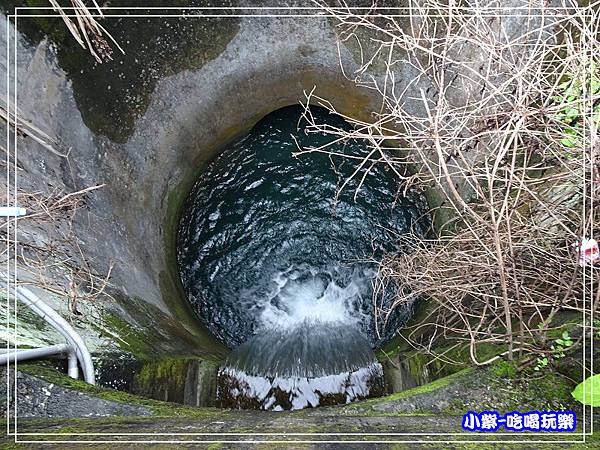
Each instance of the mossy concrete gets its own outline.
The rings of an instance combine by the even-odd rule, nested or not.
[[[204,167],[226,143],[247,131],[264,116],[276,109],[306,100],[305,94],[316,87],[316,94],[328,100],[341,113],[368,120],[378,105],[375,91],[359,88],[340,71],[340,59],[356,67],[351,55],[345,49],[339,54],[334,30],[325,18],[245,18],[233,20],[231,26],[220,25],[210,32],[219,34],[218,43],[190,43],[198,46],[213,45],[212,51],[190,50],[199,57],[171,65],[169,61],[182,57],[176,52],[161,59],[160,66],[170,66],[169,70],[158,70],[151,83],[145,85],[138,108],[132,108],[134,119],[120,117],[110,104],[120,95],[106,93],[102,89],[123,84],[122,69],[110,73],[111,64],[99,67],[87,78],[74,69],[85,61],[65,58],[65,50],[51,41],[62,43],[66,36],[56,31],[61,27],[41,25],[34,40],[17,34],[19,107],[24,117],[51,134],[62,150],[71,149],[68,160],[49,152],[27,136],[18,136],[21,163],[20,187],[28,192],[74,191],[98,184],[106,186],[87,195],[85,204],[73,219],[72,228],[85,259],[85,265],[100,276],[107,273],[109,265],[114,266],[106,297],[101,300],[103,318],[89,332],[100,333],[117,347],[146,359],[180,356],[197,356],[214,360],[222,359],[228,350],[211,336],[190,307],[182,291],[176,264],[176,231],[183,201]],[[147,34],[123,31],[132,48],[155,38],[150,25]],[[24,219],[20,221],[21,239],[41,234],[35,223]],[[94,117],[111,115],[115,126],[123,125],[123,133],[115,135]],[[96,91],[85,86],[101,75],[103,88]],[[125,57],[143,59],[144,55],[131,51]],[[2,39],[6,39],[6,21],[2,22]],[[57,280],[69,279],[66,273],[57,275]],[[104,25],[117,19],[106,17]],[[153,61],[138,62],[151,65]]]
[[[182,291],[175,263],[176,230],[182,203],[196,178],[224,144],[250,129],[259,119],[275,109],[304,100],[306,93],[316,86],[316,94],[330,101],[339,112],[369,121],[372,113],[381,107],[378,93],[356,87],[354,80],[345,79],[339,68],[340,59],[348,74],[358,67],[355,50],[342,46],[338,55],[337,35],[327,18],[245,18],[224,29],[214,49],[185,65],[175,65],[175,70],[161,70],[152,83],[146,83],[132,111],[118,109],[113,117],[109,101],[103,102],[74,70],[79,61],[65,57],[46,39],[29,41],[19,36],[16,45],[19,57],[16,69],[21,115],[50,133],[62,150],[72,149],[68,161],[44,149],[28,136],[19,136],[20,187],[31,192],[72,191],[102,183],[105,187],[89,195],[82,213],[72,223],[88,266],[97,274],[106,274],[109,263],[115,264],[102,317],[93,332],[105,333],[121,349],[141,357],[159,361],[176,356],[196,356],[217,362],[228,350],[211,337],[190,308]],[[463,369],[462,363],[451,367],[413,353],[407,373],[425,383],[425,367],[440,376]],[[444,393],[455,384],[447,379],[430,392],[419,391],[386,400],[394,403],[393,415],[407,414],[400,405],[413,398]],[[560,378],[538,383],[540,395],[552,395],[549,388],[559,385],[561,398],[567,389]],[[405,82],[415,75],[407,65],[398,65],[396,79]],[[404,356],[408,348],[390,343],[387,358]],[[432,207],[441,205],[445,196],[438,189],[427,194]],[[20,224],[23,235],[40,233],[26,218]],[[42,30],[53,35],[55,42],[65,38],[55,28],[41,22]],[[454,413],[467,404],[460,399],[445,408]],[[419,114],[420,101],[408,101],[404,106]],[[500,367],[494,375],[497,379],[512,373],[508,367]],[[237,427],[247,429],[265,422],[242,422]],[[327,412],[331,430],[338,412]],[[6,37],[6,21],[1,21],[0,40]],[[417,429],[418,421],[406,423],[407,429]],[[499,348],[478,348],[493,355]],[[104,87],[111,85],[110,75],[105,73]],[[362,426],[356,420],[340,427]],[[438,230],[447,218],[435,219]],[[470,380],[461,371],[455,380]],[[122,119],[122,123],[108,123],[106,118]],[[8,84],[12,86],[14,74],[10,70]],[[7,80],[1,80],[0,87],[6,91]],[[378,425],[377,421],[367,424],[374,430]],[[261,2],[244,2],[247,7]]]
[[[377,352],[377,357],[383,366],[386,384],[388,392],[398,392],[428,383],[440,378],[473,366],[469,346],[463,343],[450,333],[431,342],[429,337],[434,334],[435,322],[435,303],[423,301],[417,305],[415,313],[400,333]],[[475,347],[475,356],[479,362],[493,361],[491,368],[499,374],[511,373],[517,375],[517,368],[531,355],[516,353],[514,361],[508,361],[504,359],[508,346],[501,343],[478,343]],[[541,339],[544,335],[546,340],[545,345],[549,348],[553,344],[553,340],[561,337],[563,332],[567,331],[575,341],[581,337],[581,314],[569,311],[559,311],[554,317],[547,333],[543,335],[539,332],[540,345],[544,344]],[[583,380],[583,351],[580,345],[565,349],[565,357],[555,358],[548,369],[559,373],[575,384]],[[412,342],[431,346],[430,351],[423,351],[410,345],[409,338]],[[589,360],[600,361],[600,350],[586,356]],[[422,326],[427,321],[430,325]],[[531,368],[532,364],[524,366]],[[518,323],[513,325],[517,329]]]
[[[488,370],[466,370],[422,387],[379,399],[374,399],[342,407],[328,407],[289,412],[247,411],[220,410],[213,408],[188,408],[97,388],[45,369],[27,367],[36,377],[91,395],[133,405],[143,405],[159,417],[129,417],[125,416],[93,419],[62,419],[52,418],[19,420],[19,432],[45,433],[41,435],[30,436],[20,435],[21,439],[42,440],[49,443],[56,440],[81,441],[70,445],[62,443],[60,448],[72,448],[99,440],[112,439],[111,448],[128,448],[131,444],[122,441],[154,440],[165,445],[183,441],[199,441],[208,445],[220,440],[229,441],[228,449],[233,442],[255,440],[265,441],[265,446],[295,448],[295,441],[304,440],[312,441],[311,447],[327,448],[328,444],[318,441],[354,441],[357,448],[372,447],[376,441],[388,441],[384,448],[468,448],[469,442],[480,441],[479,448],[509,448],[509,441],[521,442],[517,448],[527,448],[521,443],[530,439],[538,441],[569,440],[577,438],[563,434],[519,433],[499,436],[492,433],[471,433],[461,430],[462,415],[467,408],[475,410],[492,409],[507,412],[516,407],[512,395],[520,396],[523,389],[533,390],[529,402],[518,404],[517,410],[574,407],[570,404],[547,403],[547,398],[562,399],[562,393],[550,390],[559,385],[559,379],[552,376],[540,383],[530,380],[526,386],[503,384],[509,389],[501,389],[502,383],[508,383],[512,378],[503,378],[493,389],[491,393],[483,391],[492,375]],[[433,414],[433,410],[440,407],[439,400],[455,390],[460,390],[462,403]],[[590,449],[598,439],[593,436],[588,438]],[[409,411],[411,404],[419,405],[422,409]],[[539,387],[549,391],[540,397]],[[531,448],[545,448],[543,444],[537,443]],[[488,441],[507,441],[503,444],[495,444]],[[4,441],[8,445],[12,440],[9,435]],[[258,433],[275,433],[274,437]],[[417,445],[410,442],[418,440],[423,442]],[[247,437],[234,433],[248,433]],[[205,433],[222,433],[217,436]],[[145,433],[153,434],[150,439]]]
[[[166,359],[155,361],[148,361],[142,364],[141,368],[134,378],[130,392],[154,399],[194,406],[215,406],[217,374],[219,364],[195,358],[179,358],[177,359]]]
[[[573,382],[556,371],[550,370],[540,373],[535,373],[531,370],[527,372],[518,374],[508,363],[500,361],[484,369],[465,369],[427,384],[379,398],[345,406],[340,412],[346,414],[370,415],[389,414],[393,415],[414,414],[449,414],[461,415],[470,410],[477,411],[491,410],[505,413],[513,411],[548,410],[558,410],[573,409],[581,411],[581,406],[569,395],[575,386]]]
[[[61,372],[45,364],[34,364],[28,363],[19,365],[19,371],[44,381],[50,385],[57,385],[72,391],[79,392],[88,396],[112,402],[145,408],[154,416],[166,417],[181,416],[198,418],[199,417],[219,417],[222,412],[214,408],[191,407],[178,404],[151,399],[116,390],[88,384],[80,380],[71,379]],[[67,409],[69,405],[64,405]]]

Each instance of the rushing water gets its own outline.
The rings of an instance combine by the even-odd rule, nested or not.
[[[313,153],[294,157],[297,142],[304,147],[321,145],[333,138],[304,132],[300,107],[288,107],[270,114],[255,126],[248,135],[226,147],[209,165],[190,192],[179,227],[178,260],[182,281],[190,302],[201,319],[214,334],[234,350],[222,371],[221,396],[242,407],[240,396],[252,398],[251,406],[269,409],[296,408],[323,403],[326,394],[340,401],[349,401],[374,393],[369,387],[380,385],[381,369],[373,357],[372,348],[391,337],[411,312],[398,308],[376,332],[372,311],[372,282],[375,272],[373,261],[390,251],[397,251],[397,235],[411,230],[421,232],[422,201],[417,195],[399,196],[398,180],[382,166],[375,166],[364,179],[361,189],[355,193],[364,171],[336,197],[340,184],[355,171],[358,160]],[[367,150],[362,142],[337,143],[334,150],[353,156],[364,155]],[[318,121],[339,127],[348,127],[342,119],[317,108],[312,111]],[[315,402],[315,392],[319,392],[320,400]]]

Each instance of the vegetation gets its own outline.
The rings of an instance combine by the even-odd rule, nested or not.
[[[591,116],[590,124],[593,130],[597,132],[600,122],[600,103],[594,102],[590,105],[586,105],[584,101],[588,93],[592,97],[600,93],[600,71],[596,63],[593,60],[584,65],[589,65],[589,72],[587,78],[582,79],[573,73],[569,72],[565,75],[565,81],[558,86],[558,94],[553,97],[553,102],[559,107],[558,111],[554,114],[554,118],[562,122],[564,136],[559,142],[566,147],[571,148],[583,148],[585,145],[584,136],[585,121],[586,116]],[[577,157],[577,152],[567,154],[570,156]]]
[[[437,342],[447,339],[466,349],[473,365],[487,365],[501,357],[522,362],[517,368],[534,367],[539,371],[582,346],[582,335],[589,332],[591,323],[579,320],[577,330],[553,339],[561,314],[595,312],[600,296],[598,283],[584,283],[583,273],[597,270],[592,267],[580,267],[578,248],[583,238],[589,238],[600,223],[598,213],[588,208],[597,194],[598,166],[598,126],[600,115],[600,63],[597,58],[599,13],[597,1],[581,12],[560,9],[542,18],[534,8],[522,13],[529,27],[528,35],[511,34],[510,23],[492,23],[487,15],[454,2],[427,0],[417,5],[409,17],[393,17],[399,12],[382,10],[365,18],[351,8],[322,5],[335,19],[342,41],[360,44],[360,67],[356,70],[345,68],[358,85],[378,91],[381,97],[381,108],[370,122],[346,117],[355,127],[349,132],[316,123],[307,104],[318,103],[337,111],[314,91],[307,95],[306,117],[313,132],[334,134],[338,139],[363,139],[372,150],[352,176],[361,181],[375,164],[384,164],[400,177],[401,189],[420,188],[429,198],[435,225],[431,238],[404,255],[392,254],[379,263],[378,294],[398,286],[395,305],[389,310],[374,298],[376,319],[384,325],[392,309],[413,302],[415,298],[428,298],[434,306],[404,336],[412,348],[439,356]],[[414,80],[395,79],[395,66],[408,64],[414,72]],[[507,345],[503,353],[482,357],[480,349],[490,344]],[[324,152],[333,158],[346,157],[326,147],[299,149],[299,153]],[[379,73],[379,78],[366,74]]]
[[[600,406],[600,375],[595,375],[588,378],[578,385],[572,393],[573,397],[577,400],[585,405],[593,406],[595,407]]]
[[[550,346],[552,352],[550,357],[556,360],[565,357],[565,352],[574,344],[568,331],[562,333],[562,338],[556,339],[551,347]],[[549,357],[542,353],[541,357],[536,358],[537,364],[534,369],[534,370],[538,371],[547,366],[550,362]]]

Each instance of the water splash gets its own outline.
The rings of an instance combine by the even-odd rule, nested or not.
[[[330,137],[306,134],[296,128],[301,108],[286,108],[268,116],[245,137],[227,147],[207,168],[192,190],[185,205],[178,236],[178,260],[182,282],[191,304],[210,330],[234,350],[219,374],[219,397],[230,406],[286,409],[365,397],[379,391],[381,371],[371,349],[391,337],[410,314],[410,309],[397,309],[387,317],[387,324],[375,324],[372,308],[372,283],[376,269],[368,260],[399,249],[395,244],[397,233],[421,230],[422,199],[413,193],[400,197],[396,178],[381,166],[375,166],[364,177],[359,196],[354,197],[355,184],[351,183],[332,205],[339,183],[354,172],[358,160],[332,159],[318,153],[295,159],[296,140],[303,146],[322,146]],[[368,153],[363,143],[350,141],[339,144],[334,150],[356,156]],[[349,126],[341,118],[315,108],[314,115],[318,120],[342,127]]]
[[[261,328],[255,335],[232,351],[218,375],[218,397],[222,406],[233,408],[253,408],[273,410],[298,409],[326,404],[345,403],[382,393],[382,366],[375,359],[369,342],[358,326],[362,317],[356,315],[353,307],[368,291],[368,279],[362,271],[354,271],[346,285],[340,286],[336,281],[340,269],[336,267],[328,270],[299,270],[295,267],[273,276],[274,287],[267,297],[261,314]]]
[[[376,362],[368,341],[357,328],[348,324],[307,320],[287,329],[265,329],[232,351],[224,365],[252,376],[315,378],[338,373],[351,372]]]
[[[370,281],[374,275],[372,270],[349,269],[335,266],[318,270],[311,267],[298,267],[294,266],[283,272],[277,272],[273,277],[273,288],[262,300],[256,299],[261,305],[260,323],[263,328],[290,329],[305,321],[317,321],[323,323],[336,322],[350,324],[357,324],[362,320],[368,320],[367,314],[356,307],[364,302],[364,297],[369,295]]]

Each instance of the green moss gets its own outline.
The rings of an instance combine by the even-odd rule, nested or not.
[[[386,402],[395,401],[429,393],[446,387],[458,380],[473,372],[472,368],[467,368],[458,372],[423,385],[387,396],[373,399],[345,406],[345,408],[360,408]]]
[[[180,403],[184,403],[185,399],[185,392],[186,380],[189,372],[196,373],[195,370],[200,371],[204,374],[209,373],[216,375],[219,363],[203,360],[196,358],[172,358],[155,361],[150,361],[144,362],[140,371],[134,376],[131,392],[148,397]],[[211,404],[214,399],[214,384],[206,380],[202,375],[201,378],[203,383],[202,390],[202,399],[206,399],[205,404]]]
[[[79,433],[86,432],[80,428],[73,426],[62,426],[56,431],[60,434],[70,434]]]
[[[38,16],[30,19],[41,28],[41,30],[52,38],[56,42],[62,42],[68,34],[67,29],[59,18],[45,17],[38,17],[47,13],[47,11],[35,9],[29,12]],[[26,0],[25,2],[27,6],[34,7],[48,7],[48,2],[44,0]]]
[[[500,360],[491,366],[491,371],[495,376],[505,378],[515,378],[517,375],[517,370],[514,363],[508,361]]]
[[[50,328],[48,323],[40,316],[28,308],[19,308],[18,313],[18,317],[20,321],[35,328],[37,331],[44,332]],[[2,298],[3,301],[6,298]]]
[[[510,441],[506,439],[506,443],[499,444],[487,443],[484,442],[476,443],[454,444],[450,447],[446,447],[449,448],[459,450],[504,450],[508,449],[521,450],[525,449],[536,450],[554,450],[558,445],[550,442],[546,444],[529,444],[521,442],[515,439],[515,443],[510,443]],[[560,443],[561,448],[574,449],[593,448],[579,444],[568,444]],[[574,440],[581,439],[576,437]],[[428,447],[432,449],[437,447]]]
[[[514,378],[508,378],[500,379],[494,376],[491,368],[488,382],[490,390],[497,393],[496,398],[498,403],[492,406],[496,409],[503,412],[531,410],[559,410],[576,408],[577,406],[570,394],[574,387],[574,383],[557,372],[549,371],[543,374],[535,373],[523,373]]]
[[[550,372],[540,377],[534,378],[529,378],[527,384],[528,388],[524,400],[534,402],[542,399],[547,401],[549,409],[559,406],[564,406],[573,403],[571,393],[574,387],[574,383],[570,382],[566,377],[554,372]]]
[[[411,348],[407,342],[407,334],[411,327],[421,322],[429,316],[435,307],[435,303],[425,300],[421,300],[416,306],[413,315],[405,326],[403,331],[393,338],[380,349],[377,352],[376,356],[381,361],[395,356],[403,352],[411,350]]]
[[[156,350],[156,345],[160,340],[160,336],[154,332],[154,328],[137,329],[130,324],[114,314],[108,313],[103,316],[104,324],[110,331],[114,332],[114,336],[116,341],[122,350],[129,352],[137,356],[143,356],[153,354]]]
[[[111,290],[111,294],[129,317],[135,318],[135,324],[129,323],[115,313],[105,312],[103,316],[103,324],[97,326],[98,330],[110,334],[122,349],[135,355],[138,359],[149,360],[159,359],[163,357],[183,357],[196,356],[206,360],[215,361],[221,361],[226,354],[226,349],[204,328],[195,320],[193,315],[180,316],[176,310],[172,312],[173,316],[169,316],[157,307],[137,298],[124,296],[118,292]]]
[[[190,417],[222,417],[228,413],[226,412],[212,408],[188,407],[156,400],[148,399],[119,391],[88,384],[80,380],[75,380],[52,368],[41,364],[22,363],[18,365],[20,370],[45,381],[65,388],[84,393],[91,396],[118,403],[145,407],[151,411],[154,416],[169,417],[175,417],[179,416]]]
[[[457,380],[473,372],[473,369],[467,368],[458,372],[436,380],[430,383],[420,386],[398,393],[396,393],[382,399],[388,400],[390,401],[402,399],[435,391],[444,388]]]
[[[561,338],[563,332],[567,331],[571,333],[581,328],[582,317],[581,313],[570,311],[562,311],[557,313],[553,320],[552,319],[551,327],[546,333],[547,339],[552,340]]]
[[[170,359],[168,360],[163,360],[155,361],[145,364],[136,376],[136,382],[141,385],[148,386],[157,382],[168,381],[171,386],[175,389],[183,389],[185,382],[189,359]]]
[[[464,412],[468,410],[468,408],[463,400],[457,398],[450,400],[450,405],[444,410],[444,414],[455,415],[460,415],[464,414]]]
[[[437,357],[432,354],[412,350],[408,351],[404,350],[404,346],[400,346],[392,351],[392,356],[387,353],[383,349],[378,352],[378,358],[381,362],[385,362],[389,358],[395,357],[394,364],[401,364],[403,369],[407,370],[413,380],[418,384],[425,384],[437,379],[451,375],[470,367],[470,353],[467,345],[458,345],[450,339],[439,342],[433,349],[436,355],[444,355],[441,357]],[[484,361],[490,359],[506,350],[507,346],[485,343],[476,346],[476,354],[479,361]]]
[[[46,35],[51,37],[55,42],[62,42],[69,34],[61,18],[59,17],[40,17],[48,12],[38,9],[20,10],[17,25],[19,31],[26,40],[36,46]],[[6,0],[0,3],[0,9],[7,14],[15,14],[14,7],[46,7],[50,4],[44,0]]]
[[[18,310],[18,314],[10,313],[10,320],[8,323],[9,315],[6,308],[7,302],[7,297],[2,293],[0,296],[0,320],[5,328],[10,321],[9,329],[13,329],[16,325],[18,329],[18,340],[20,348],[35,348],[41,345],[54,343],[54,341],[59,335],[43,318],[35,313],[27,307],[19,306]],[[3,338],[8,338],[12,341],[14,338],[13,333],[4,333]],[[0,342],[6,343],[5,339],[0,339]]]

